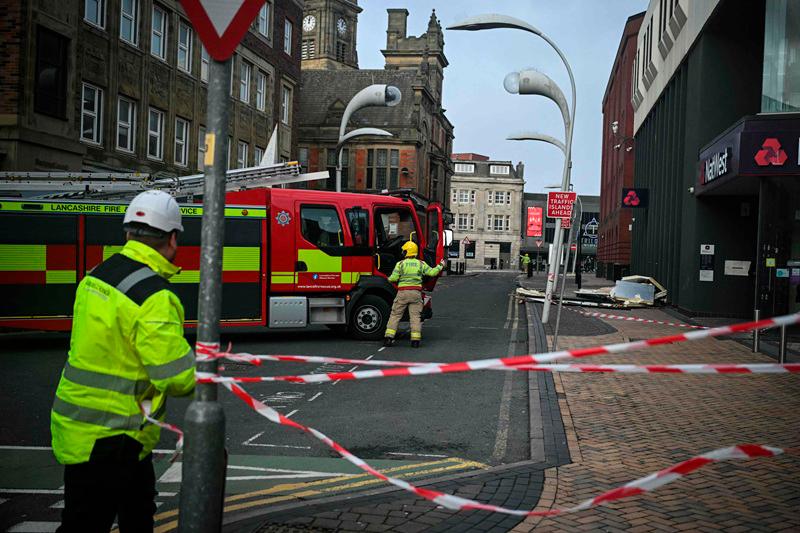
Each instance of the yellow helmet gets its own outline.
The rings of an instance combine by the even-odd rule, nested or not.
[[[418,254],[418,248],[417,244],[412,241],[407,241],[402,247],[402,249],[405,253],[405,257],[416,257]]]

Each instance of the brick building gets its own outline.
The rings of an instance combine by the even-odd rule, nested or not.
[[[367,126],[385,129],[394,135],[390,138],[359,138],[347,143],[343,153],[342,190],[378,192],[384,189],[409,188],[431,199],[447,203],[448,180],[453,171],[450,156],[454,131],[442,108],[442,89],[444,70],[448,64],[444,51],[443,30],[434,13],[430,17],[427,31],[418,37],[407,35],[407,9],[388,9],[387,49],[382,50],[386,62],[384,69],[358,69],[356,50],[356,16],[361,11],[356,2],[344,0],[306,1],[304,14],[302,77],[300,103],[298,160],[309,171],[330,170],[332,178],[326,182],[309,186],[335,189],[336,146],[341,119],[346,105],[357,92],[373,83],[393,85],[401,89],[402,99],[398,106],[365,108],[355,113],[348,124],[348,130]]]
[[[189,174],[202,167],[209,59],[177,0],[84,0],[68,2],[8,0],[0,14],[0,170],[56,170],[141,171],[165,176]],[[288,160],[295,154],[297,141],[295,121],[299,99],[301,2],[297,0],[268,0],[233,58],[229,167],[253,166],[264,151],[274,127],[279,124],[279,156]]]
[[[486,156],[472,153],[459,153],[452,156],[455,169],[450,188],[450,204],[454,217],[454,240],[449,255],[452,261],[466,261],[466,269],[498,268],[503,269],[516,268],[520,250],[521,218],[524,183],[524,166],[520,161],[515,168],[511,161],[493,160]]]
[[[622,36],[603,100],[602,109],[603,114],[599,242],[597,248],[597,276],[616,280],[630,271],[632,209],[622,209],[622,189],[633,187],[634,167],[633,123],[632,90],[633,66],[637,48],[637,36],[644,17],[644,12],[629,17],[624,27]]]

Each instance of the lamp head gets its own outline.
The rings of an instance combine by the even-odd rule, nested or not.
[[[540,35],[542,33],[536,28],[524,21],[513,17],[497,14],[484,14],[467,18],[457,23],[447,27],[448,30],[459,30],[474,31],[505,28],[510,29],[517,29]]]
[[[402,98],[402,94],[399,88],[395,87],[397,86],[385,85],[385,106],[389,107],[393,107],[399,104]]]
[[[505,76],[503,84],[506,91],[511,94],[519,94],[520,90],[520,72],[513,72]]]

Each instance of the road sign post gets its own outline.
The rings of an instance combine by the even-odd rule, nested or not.
[[[222,61],[210,61],[207,114],[205,185],[201,236],[200,277],[198,304],[198,343],[218,344],[222,297],[222,255],[224,235],[224,199],[230,105],[229,98],[230,60]],[[179,529],[182,533],[197,532],[215,532],[221,529],[226,464],[225,457],[225,418],[223,408],[217,401],[217,384],[197,384],[194,400],[187,410],[184,423],[185,443],[180,500]],[[218,360],[197,362],[197,371],[217,374]]]
[[[224,234],[224,211],[230,105],[231,56],[263,4],[263,0],[180,0],[210,57],[205,146],[205,186],[203,194],[203,213],[201,234],[200,277],[198,304],[198,344],[218,345],[222,300],[222,269]],[[217,401],[217,384],[198,384],[194,399],[187,410],[184,423],[185,443],[178,525],[180,533],[221,531],[222,523],[226,464],[225,437],[225,418],[223,408]],[[216,374],[218,370],[218,359],[197,362],[197,371]]]

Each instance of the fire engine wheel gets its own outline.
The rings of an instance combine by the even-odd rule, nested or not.
[[[389,304],[382,298],[378,296],[368,294],[359,299],[352,313],[351,331],[356,338],[363,340],[378,340],[383,337],[389,316],[390,308]]]

